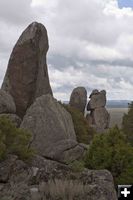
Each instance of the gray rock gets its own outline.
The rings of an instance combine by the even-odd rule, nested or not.
[[[106,109],[101,107],[102,108],[98,108],[93,111],[93,115],[95,122],[96,128],[97,126],[97,131],[100,132],[104,131],[105,129],[109,128],[110,116]]]
[[[1,200],[9,199],[12,200],[30,200],[34,199],[34,192],[36,195],[36,200],[46,199],[47,200],[64,199],[64,197],[69,196],[73,199],[82,200],[84,199],[89,200],[117,200],[116,194],[115,190],[112,176],[110,172],[106,170],[91,170],[85,169],[81,172],[75,174],[68,166],[50,160],[46,160],[45,158],[37,156],[37,160],[29,165],[28,165],[22,161],[15,158],[15,160],[10,157],[12,165],[9,171],[10,171],[8,178],[4,184],[0,184],[1,185],[0,190],[0,194]],[[33,172],[33,168],[39,163],[36,175]],[[9,159],[1,163],[2,166],[9,167],[3,163],[7,163],[10,165]],[[0,168],[0,174],[4,173],[3,172],[2,168]]]
[[[19,117],[15,114],[0,114],[0,117],[4,117],[9,118],[9,120],[13,123],[14,123],[17,128],[21,126],[20,125],[22,121],[20,117]]]
[[[76,88],[72,91],[72,93],[70,99],[70,103],[69,101],[70,106],[71,106],[77,109],[81,112],[84,113],[85,107],[86,107],[87,99],[87,92],[85,88],[83,87],[78,87]]]
[[[17,160],[17,156],[11,155],[12,156],[8,156],[8,157],[5,161],[1,162],[0,163],[0,183],[4,183],[8,182],[9,179],[11,174],[11,171],[16,160]]]
[[[0,114],[3,113],[15,113],[16,111],[16,107],[13,99],[11,95],[6,92],[2,90],[0,90]]]
[[[44,94],[52,94],[51,87],[50,88],[48,73],[46,61],[46,56],[48,49],[49,45],[48,44],[48,40],[46,28],[41,24],[36,22],[30,24],[22,34],[13,49],[9,62],[6,74],[2,85],[2,89],[6,91],[13,96],[16,106],[17,112],[16,112],[18,116],[23,117],[28,107],[33,103],[36,98]]]
[[[94,89],[90,95],[89,99],[90,98],[91,98],[92,95],[95,95],[99,93],[100,92],[96,89]]]
[[[28,109],[26,114],[20,127],[28,130],[32,133],[32,137],[31,146],[32,146],[36,149],[39,154],[45,156],[49,156],[47,153],[47,149],[51,149],[51,151],[56,151],[57,146],[56,143],[67,139],[74,140],[76,141],[76,137],[75,133],[71,116],[51,95],[44,95],[38,98],[37,98],[33,105]]]
[[[95,93],[92,93],[90,96],[91,99],[90,100],[87,106],[87,109],[88,111],[91,110],[102,107],[105,107],[106,103],[106,93],[103,89],[103,91]]]
[[[46,153],[47,157],[48,157],[54,160],[64,163],[70,163],[74,161],[82,158],[84,154],[87,149],[81,144],[81,145],[76,142],[76,141],[68,139],[68,140],[66,139],[58,142],[54,145],[56,147],[52,148],[50,147],[46,149]]]

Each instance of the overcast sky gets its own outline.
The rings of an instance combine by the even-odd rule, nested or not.
[[[48,54],[48,67],[51,85],[55,96],[58,100],[68,100],[70,95],[74,87],[81,86],[85,86],[88,92],[88,97],[92,89],[107,90],[107,99],[128,99],[133,100],[133,8],[133,0],[106,0],[24,0],[20,1],[16,0],[0,0],[0,84],[1,84],[6,70],[10,54],[15,43],[22,32],[31,22],[36,21],[43,23],[46,27],[48,32],[50,48]]]

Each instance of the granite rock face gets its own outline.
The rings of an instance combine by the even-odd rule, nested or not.
[[[5,113],[15,113],[16,111],[16,107],[13,99],[12,96],[3,90],[0,90],[0,114]]]
[[[71,106],[77,109],[81,112],[84,113],[85,107],[86,107],[87,99],[87,92],[85,88],[83,87],[78,87],[76,88],[72,91],[72,92],[69,103],[70,105]]]
[[[49,47],[48,42],[47,32],[45,27],[41,24],[36,22],[31,23],[22,34],[13,49],[8,65],[7,71],[2,85],[2,89],[11,94],[14,99],[16,106],[16,113],[21,117],[23,117],[28,107],[33,103],[36,98],[44,94],[52,94],[51,87],[50,88],[48,73],[46,61],[46,55]]]
[[[37,150],[40,155],[46,156],[50,157],[49,156],[52,151],[56,154],[56,148],[58,148],[58,143],[65,140],[74,140],[76,143],[76,137],[72,120],[71,115],[58,103],[56,99],[55,99],[50,95],[44,95],[40,97],[36,99],[36,100],[27,111],[27,112],[22,122],[21,127],[22,128],[29,130],[32,134],[32,138],[31,145]]]
[[[110,116],[108,112],[105,107],[106,105],[106,92],[107,91],[103,90],[99,92],[98,90],[93,90],[91,94],[90,95],[90,101],[88,102],[87,109],[87,110],[91,113],[87,114],[86,118],[91,126],[96,129],[97,132],[103,132],[107,129],[109,128]]]
[[[112,176],[109,171],[105,170],[89,170],[85,169],[83,172],[79,172],[78,175],[72,172],[71,168],[67,165],[66,165],[53,161],[38,156],[34,158],[30,166],[13,156],[11,156],[5,161],[0,164],[0,194],[1,200],[9,199],[14,200],[40,200],[44,199],[49,200],[62,199],[69,196],[70,198],[65,199],[90,200],[117,200],[116,194],[115,190]]]

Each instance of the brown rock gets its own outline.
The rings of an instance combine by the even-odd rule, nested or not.
[[[81,112],[84,113],[85,108],[87,101],[87,92],[85,88],[83,87],[78,87],[74,89],[71,95],[69,104],[71,104],[69,105],[77,109]]]
[[[48,73],[46,61],[46,56],[48,49],[49,45],[48,44],[48,40],[46,28],[41,24],[35,22],[31,24],[30,24],[22,34],[16,44],[12,52],[9,62],[6,74],[2,85],[2,89],[6,91],[13,96],[16,105],[17,111],[16,113],[20,116],[23,117],[28,107],[33,103],[36,98],[44,94],[52,94],[51,87],[50,88]]]

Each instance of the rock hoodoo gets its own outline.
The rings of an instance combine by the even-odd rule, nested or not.
[[[69,103],[70,105],[71,106],[77,109],[81,112],[84,113],[85,107],[86,107],[87,99],[87,92],[85,88],[83,87],[78,87],[76,88],[72,91],[72,92]]]
[[[2,85],[2,89],[9,93],[14,99],[16,106],[16,113],[21,117],[23,117],[28,107],[33,103],[36,98],[44,94],[52,94],[51,87],[50,88],[48,73],[46,61],[46,55],[49,47],[48,42],[47,32],[45,28],[42,24],[35,22],[31,23],[22,34],[16,44],[11,54],[6,74]]]
[[[90,101],[89,101],[87,106],[87,110],[91,112],[90,113],[89,115],[88,113],[86,117],[92,127],[93,126],[98,132],[102,132],[106,130],[105,129],[109,128],[110,116],[108,112],[105,107],[106,103],[106,92],[107,91],[103,90],[99,92],[98,90],[93,90],[90,96]]]

